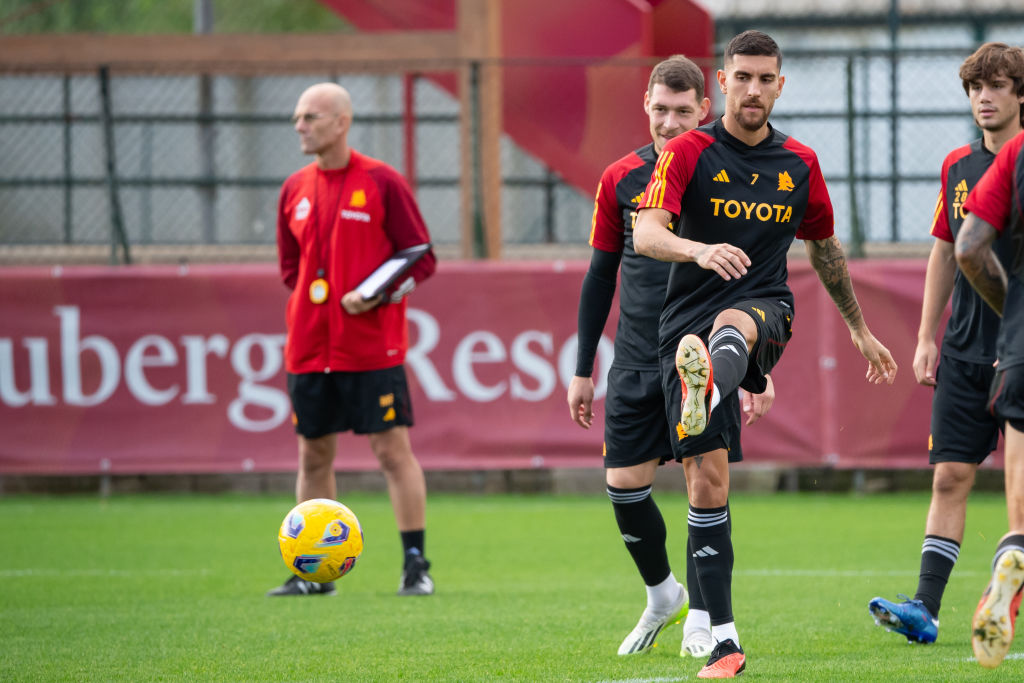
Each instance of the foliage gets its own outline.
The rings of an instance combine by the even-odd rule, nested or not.
[[[72,33],[155,34],[192,33],[194,29],[193,16],[195,0],[0,0],[0,34]],[[232,33],[344,32],[350,30],[349,24],[317,0],[212,0],[215,33]]]

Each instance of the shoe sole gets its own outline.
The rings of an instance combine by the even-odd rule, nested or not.
[[[1002,554],[994,571],[990,583],[977,608],[972,623],[972,646],[976,659],[981,666],[988,668],[996,668],[1006,656],[1012,642],[1014,633],[1014,616],[1010,607],[1024,582],[1024,552],[1011,550]]]
[[[744,672],[745,668],[745,655],[738,653],[728,656],[716,662],[715,664],[704,667],[697,675],[698,678],[708,679],[711,678],[734,678]],[[734,670],[727,669],[728,661],[737,656],[741,657],[738,667]]]
[[[633,645],[633,648],[626,652],[618,652],[618,656],[630,656],[644,653],[649,651],[657,644],[657,639],[665,630],[673,625],[681,623],[688,613],[689,605],[689,595],[686,593],[685,588],[680,585],[683,591],[684,599],[678,611],[672,616],[666,619],[657,629],[653,631],[653,635],[646,636]]]
[[[708,351],[702,340],[697,335],[687,334],[681,340],[677,348],[675,360],[676,368],[682,385],[681,420],[682,431],[685,436],[693,436],[701,434],[706,428],[708,419],[705,398],[712,383],[712,368]]]
[[[869,605],[869,611],[873,617],[876,624],[884,628],[890,632],[896,633],[903,636],[912,643],[928,644],[932,643],[937,639],[923,636],[905,624],[901,618],[894,612],[890,610],[883,604],[876,604],[873,600]]]

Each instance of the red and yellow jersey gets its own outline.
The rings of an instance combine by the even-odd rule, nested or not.
[[[277,227],[280,273],[285,285],[293,290],[287,305],[286,318],[288,332],[285,353],[286,370],[290,373],[337,371],[365,371],[402,365],[408,346],[405,299],[397,304],[386,303],[355,317],[345,312],[340,303],[342,295],[356,288],[378,266],[397,250],[431,241],[429,234],[406,181],[386,163],[352,151],[349,164],[343,169],[322,170],[313,162],[286,179],[279,197]],[[414,265],[409,274],[419,283],[435,272],[436,260],[431,251]],[[309,288],[319,277],[327,281],[329,295],[323,303],[313,303]]]
[[[747,274],[730,282],[692,262],[672,264],[661,321],[660,354],[673,353],[680,337],[686,333],[700,333],[710,328],[716,314],[724,308],[748,298],[776,298],[792,308],[793,298],[787,283],[787,252],[794,238],[818,240],[832,236],[834,228],[833,209],[814,150],[770,127],[768,137],[756,146],[749,146],[727,133],[720,119],[672,139],[663,148],[639,208],[662,208],[678,218],[678,236],[707,244],[727,243],[742,249],[752,261]]]

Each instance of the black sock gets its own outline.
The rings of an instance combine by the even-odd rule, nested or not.
[[[713,382],[722,397],[727,396],[738,387],[747,371],[748,359],[746,340],[743,335],[735,326],[725,325],[711,335],[708,346],[713,370]]]
[[[686,580],[690,603],[689,606],[691,610],[699,610],[706,611],[706,609],[700,588],[692,546],[691,540],[688,535],[686,549]]]
[[[712,626],[733,622],[731,603],[731,579],[733,564],[733,550],[731,541],[728,506],[703,509],[691,506],[688,515],[689,545],[695,565],[701,592]]]
[[[612,502],[615,518],[627,549],[631,555],[646,585],[654,586],[663,582],[671,572],[665,547],[667,534],[665,523],[658,507],[651,497],[651,486],[633,489],[621,489],[609,485],[606,490]]]
[[[952,539],[934,535],[926,535],[923,543],[918,587],[914,599],[922,601],[933,617],[938,618],[942,597],[950,575],[958,558],[961,545]]]
[[[999,544],[993,560],[993,570],[999,557],[1005,552],[1009,550],[1018,550],[1024,553],[1024,534],[1016,534],[1004,538]]]
[[[423,556],[425,547],[425,529],[418,529],[420,530],[404,531],[400,532],[401,541],[403,546],[404,558],[407,560],[410,554]]]

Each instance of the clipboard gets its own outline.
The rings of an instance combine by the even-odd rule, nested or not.
[[[381,294],[404,274],[421,258],[433,248],[429,242],[397,251],[373,271],[356,289],[364,300],[370,300]]]

